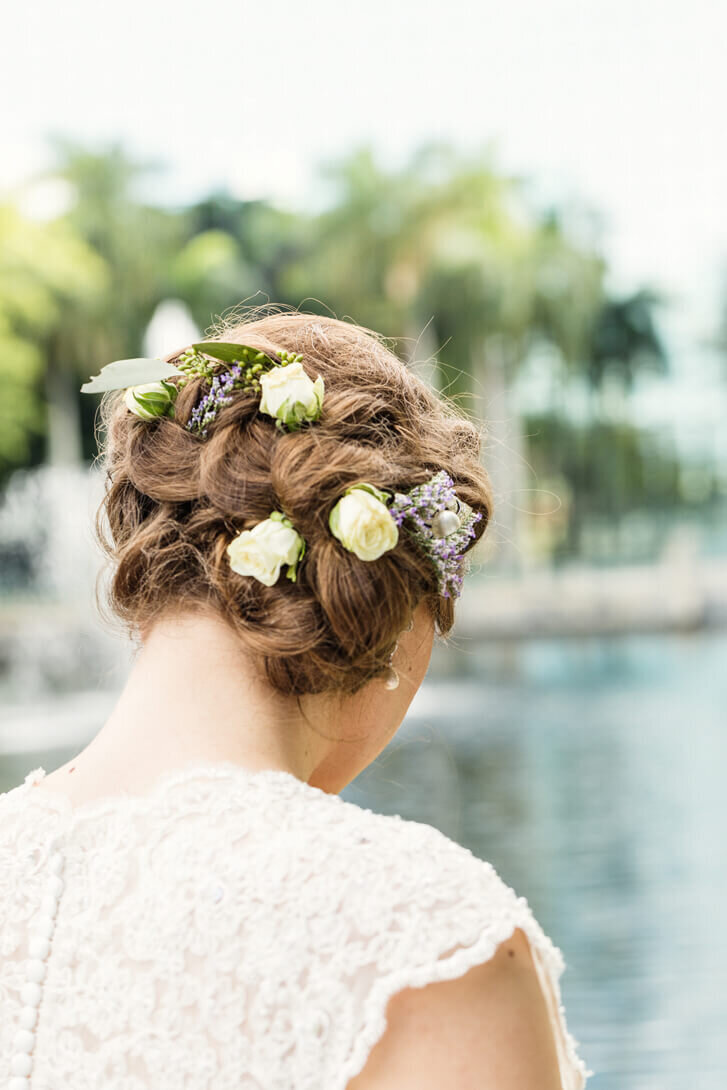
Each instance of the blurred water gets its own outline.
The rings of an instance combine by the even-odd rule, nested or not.
[[[725,859],[727,743],[727,635],[537,642],[515,645],[459,648],[455,679],[424,684],[405,724],[386,752],[345,791],[345,797],[374,809],[432,823],[494,864],[505,880],[528,899],[539,921],[563,952],[568,967],[561,981],[569,1026],[587,1063],[596,1073],[588,1085],[598,1090],[722,1090],[727,1083],[727,942],[724,929],[727,882]],[[0,758],[0,791],[18,782],[38,763],[50,771],[78,749],[67,746]],[[91,712],[86,698],[78,704],[79,720]],[[67,723],[73,704],[62,711]]]
[[[727,942],[723,925],[727,920],[727,792],[727,637],[701,635],[600,641],[549,642],[518,649],[519,677],[499,683],[492,679],[499,666],[491,651],[471,651],[463,680],[420,692],[415,717],[373,768],[345,792],[353,800],[434,824],[494,864],[503,878],[528,899],[537,917],[562,951],[568,966],[561,982],[570,1028],[581,1044],[581,1054],[594,1071],[593,1090],[722,1090],[727,1083]],[[513,670],[513,650],[499,664],[500,676]]]

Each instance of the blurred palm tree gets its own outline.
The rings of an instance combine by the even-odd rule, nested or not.
[[[63,401],[48,404],[48,417],[44,411],[43,377],[60,329],[70,313],[80,323],[86,322],[108,288],[108,269],[104,261],[77,234],[68,222],[38,223],[26,219],[11,205],[0,206],[0,377],[3,393],[0,403],[0,478],[4,478],[12,467],[30,460],[32,447],[42,441],[47,431],[58,436],[58,428],[54,426],[54,415],[63,410]],[[75,428],[71,446],[76,452],[80,432]]]
[[[664,345],[656,326],[654,310],[664,299],[652,290],[642,289],[624,298],[605,300],[598,314],[591,335],[587,360],[589,382],[593,390],[601,391],[608,376],[617,380],[625,394],[632,392],[637,375],[647,368],[664,375],[668,369],[668,359]]]
[[[187,241],[175,257],[170,268],[170,278],[175,294],[186,302],[199,327],[205,330],[213,317],[257,294],[265,297],[254,302],[287,301],[282,282],[287,265],[306,247],[309,228],[307,217],[274,206],[263,200],[241,201],[225,191],[218,191],[184,210],[184,233]]]
[[[135,162],[116,144],[106,149],[92,150],[69,139],[58,137],[52,139],[55,163],[42,177],[62,178],[73,192],[73,204],[59,221],[91,250],[106,271],[102,282],[82,300],[62,308],[43,345],[49,414],[47,461],[78,461],[81,457],[81,409],[93,413],[95,401],[80,394],[80,382],[112,359],[138,355],[145,329],[158,303],[169,294],[168,271],[172,255],[181,245],[183,224],[178,213],[145,203],[137,192],[141,179],[159,164]]]

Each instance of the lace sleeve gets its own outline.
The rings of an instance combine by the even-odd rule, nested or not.
[[[401,826],[408,849],[400,855],[401,845],[390,851],[377,895],[368,900],[369,910],[378,916],[379,928],[364,945],[348,984],[352,994],[361,996],[359,1023],[347,1054],[343,1059],[341,1089],[363,1069],[370,1052],[386,1030],[386,1010],[390,998],[401,990],[455,978],[491,958],[499,946],[519,927],[527,936],[553,1027],[563,1090],[582,1090],[591,1073],[577,1054],[577,1043],[567,1029],[558,980],[564,968],[563,956],[537,923],[525,898],[519,896],[499,878],[493,867],[429,826],[403,821]],[[373,920],[359,919],[358,929],[373,931]]]

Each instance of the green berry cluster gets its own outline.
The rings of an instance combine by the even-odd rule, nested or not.
[[[190,380],[195,377],[211,378],[213,374],[213,368],[209,361],[194,349],[188,349],[174,362],[179,370],[185,372],[187,378],[179,383],[181,388]]]
[[[248,346],[226,342],[207,342],[194,345],[181,354],[176,363],[179,370],[184,372],[187,377],[178,384],[180,388],[194,377],[201,377],[210,382],[220,371],[220,362],[234,365],[235,376],[232,388],[246,388],[260,391],[259,374],[276,366],[283,366],[304,360],[302,354],[290,353],[285,350],[277,350],[274,356]]]

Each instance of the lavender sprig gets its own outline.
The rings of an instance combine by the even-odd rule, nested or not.
[[[411,489],[408,493],[396,493],[389,510],[399,527],[407,518],[414,524],[406,528],[413,538],[429,556],[437,570],[439,594],[447,598],[452,597],[457,598],[461,593],[465,571],[463,552],[469,542],[475,535],[475,525],[482,517],[482,512],[460,511],[460,526],[445,538],[435,536],[432,529],[432,521],[440,511],[449,510],[457,511],[460,505],[455,492],[453,480],[445,470],[441,470],[428,481]]]
[[[238,381],[242,376],[242,368],[238,365],[232,365],[229,370],[212,377],[210,390],[204,395],[193,409],[189,419],[185,426],[189,430],[198,432],[204,439],[207,435],[207,427],[215,418],[220,407],[232,400],[232,390],[242,384]]]

